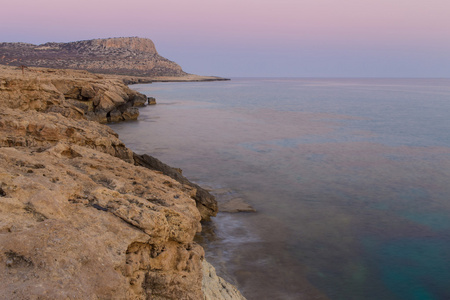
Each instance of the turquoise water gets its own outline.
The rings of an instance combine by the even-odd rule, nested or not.
[[[213,222],[204,225],[204,233],[198,238],[206,249],[208,258],[222,276],[235,283],[249,299],[450,299],[450,117],[450,79],[255,79],[237,78],[227,82],[185,83],[157,83],[131,87],[156,98],[159,104],[141,109],[138,121],[110,125],[134,152],[151,154],[173,166],[182,168],[185,176],[211,189],[223,202],[235,197],[241,198],[256,209],[256,213],[220,213]]]

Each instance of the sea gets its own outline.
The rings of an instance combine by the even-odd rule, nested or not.
[[[221,204],[236,199],[252,206],[256,212],[220,212],[211,222],[203,224],[203,232],[195,239],[206,249],[206,259],[216,267],[218,274],[237,286],[247,299],[428,300],[450,299],[450,79],[361,79],[267,78],[233,78],[228,81],[138,84],[130,87],[156,99],[157,105],[142,108],[137,121],[113,124],[111,126],[127,146],[139,154],[147,153],[174,167],[181,168],[184,176],[210,190]]]

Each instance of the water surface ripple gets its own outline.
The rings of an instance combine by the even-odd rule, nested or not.
[[[450,79],[253,79],[237,78],[227,82],[187,83],[156,83],[131,87],[156,98],[159,104],[141,109],[138,121],[111,125],[125,143],[137,153],[148,153],[175,167],[183,168],[183,174],[192,180],[213,190],[221,202],[236,196],[251,204],[258,212],[236,214],[220,213],[214,221],[204,226],[204,232],[199,238],[206,249],[208,258],[217,268],[220,274],[237,285],[248,299],[385,299],[423,300],[428,299],[450,299],[450,142]]]

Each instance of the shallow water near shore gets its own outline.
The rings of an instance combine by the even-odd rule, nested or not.
[[[450,79],[251,79],[237,78],[226,82],[158,83],[130,87],[157,99],[158,105],[141,108],[139,121],[111,125],[128,147],[138,153],[148,153],[175,167],[183,168],[183,174],[192,181],[211,188],[218,196],[218,202],[235,196],[243,199],[256,209],[256,213],[220,214],[206,226],[199,240],[206,249],[207,258],[223,277],[236,284],[248,299],[450,299],[450,157]]]

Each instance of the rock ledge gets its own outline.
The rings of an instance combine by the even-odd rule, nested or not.
[[[215,277],[204,259],[204,250],[192,240],[201,229],[201,219],[214,214],[214,201],[210,199],[200,205],[211,208],[199,211],[198,187],[183,179],[166,176],[163,172],[136,165],[135,156],[109,127],[88,119],[89,111],[78,104],[95,97],[99,93],[112,101],[118,95],[123,99],[132,97],[118,81],[110,82],[87,72],[42,70],[33,78],[10,67],[1,67],[0,72],[0,290],[4,299],[212,299],[210,295],[217,295],[213,299],[242,299],[239,293],[227,285],[226,289],[234,292],[220,291],[225,288],[222,280]]]

